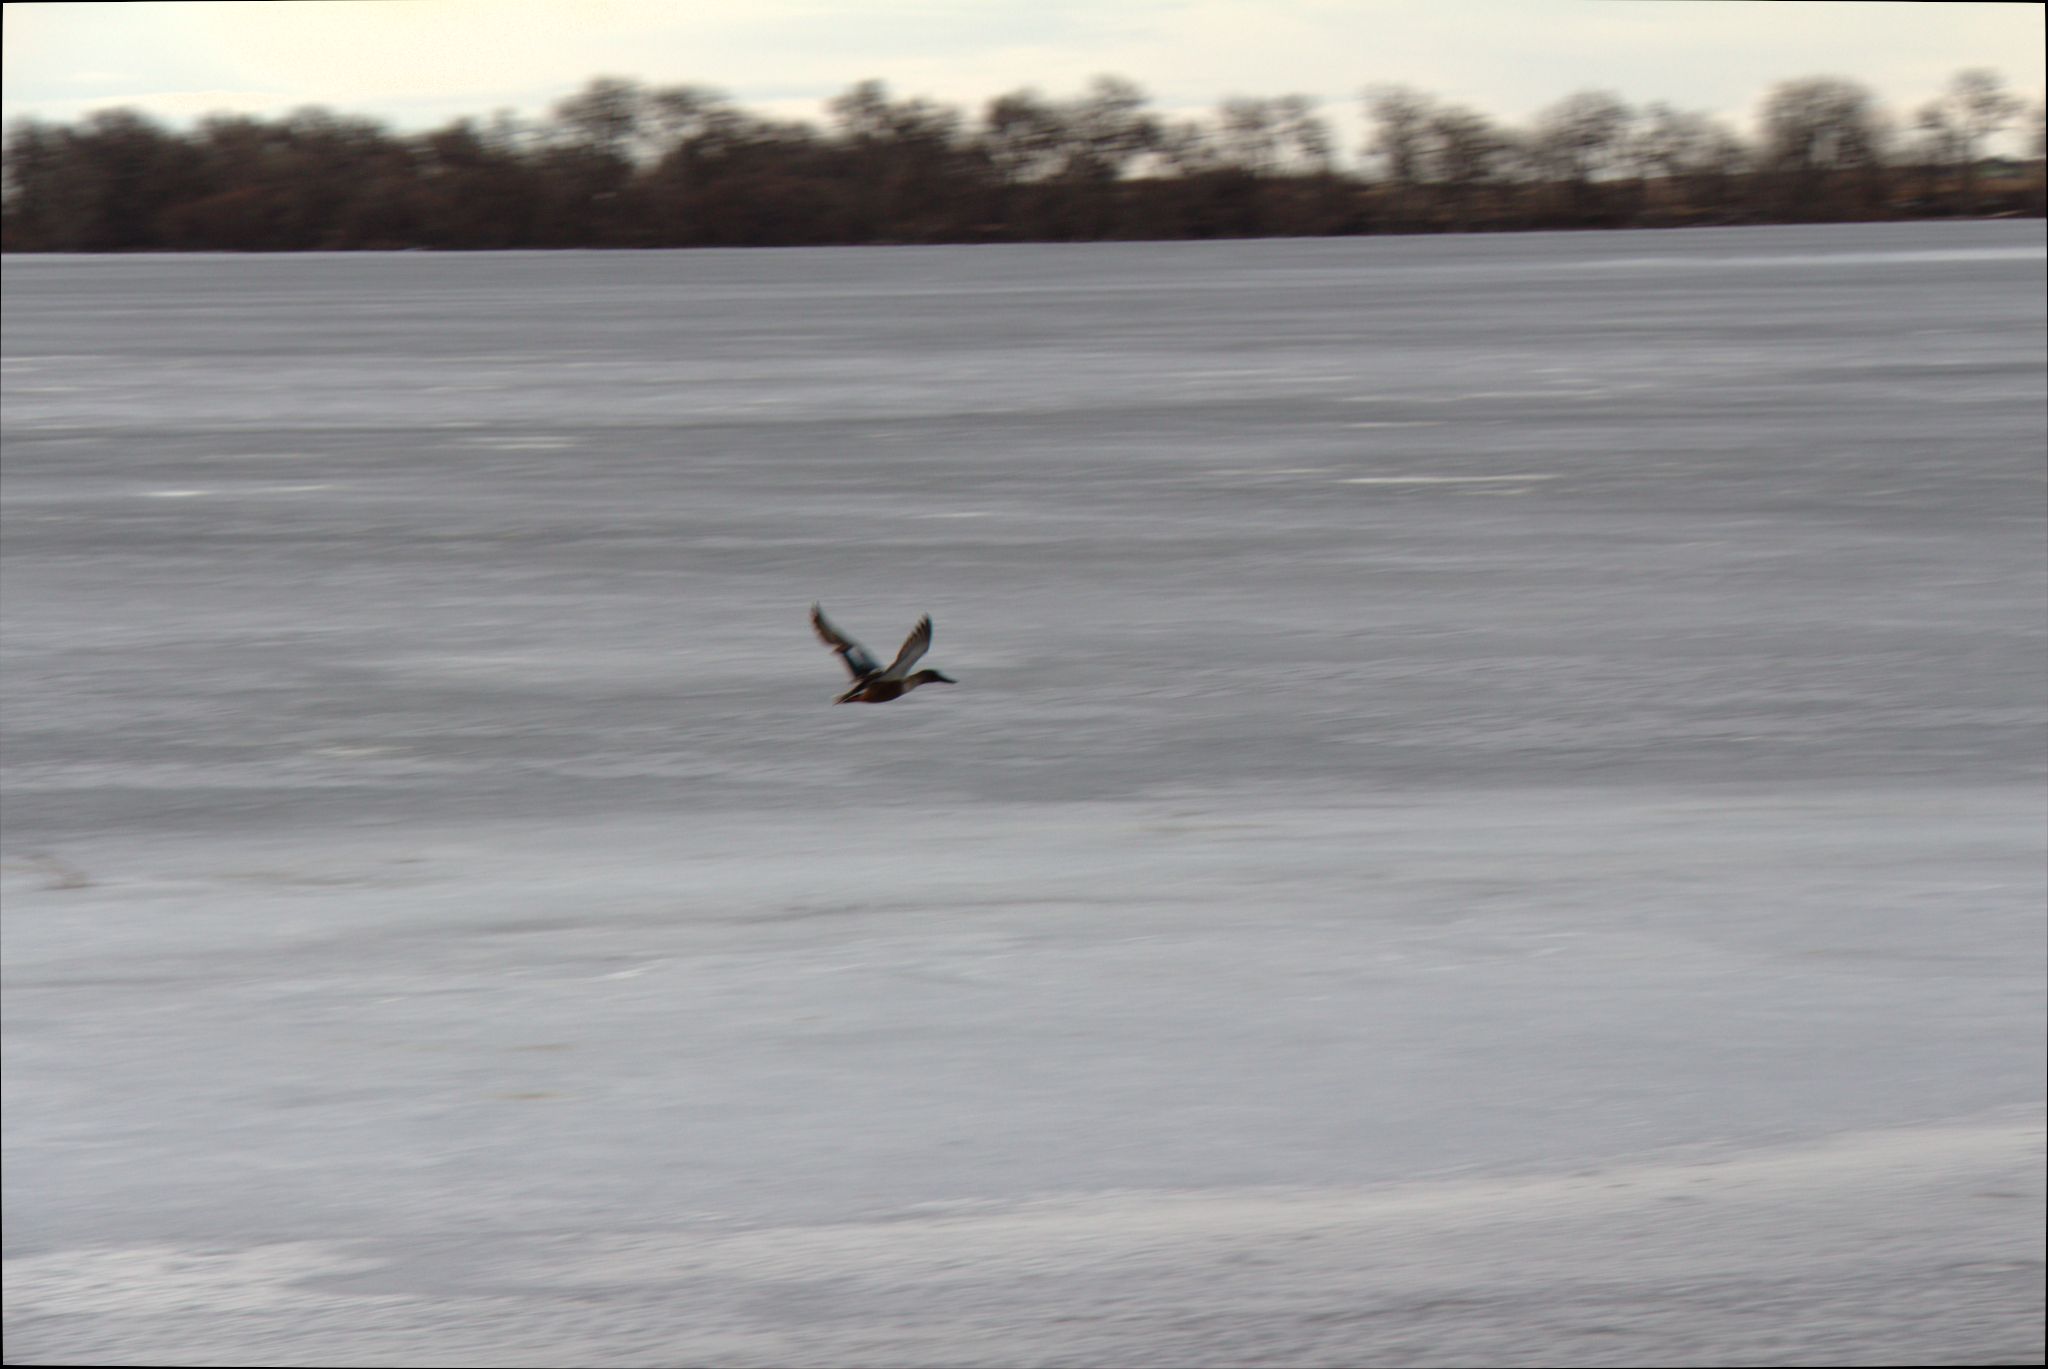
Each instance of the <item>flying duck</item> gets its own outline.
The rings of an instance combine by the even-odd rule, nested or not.
[[[906,676],[906,672],[923,656],[930,646],[933,628],[931,617],[923,616],[907,638],[894,661],[883,670],[863,647],[837,630],[824,616],[819,605],[813,604],[810,620],[819,637],[839,655],[853,678],[853,687],[833,701],[837,703],[861,702],[879,703],[893,700],[926,683],[954,684],[958,682],[934,669],[925,669]]]

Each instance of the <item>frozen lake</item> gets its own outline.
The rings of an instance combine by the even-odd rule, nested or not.
[[[2039,1362],[2048,836],[2048,385],[2040,222],[1337,241],[688,253],[6,258],[0,757],[4,761],[6,1338],[14,1363],[1238,1365]],[[814,599],[884,659],[928,611],[934,664],[961,680],[882,707],[830,707],[846,678],[805,622]]]

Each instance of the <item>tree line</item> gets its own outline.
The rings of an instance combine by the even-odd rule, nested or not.
[[[1361,96],[1367,139],[1347,166],[1330,123],[1306,96],[1228,98],[1208,118],[1161,118],[1132,82],[1106,75],[1070,99],[1022,89],[990,101],[977,119],[867,80],[830,101],[827,126],[758,117],[711,88],[599,77],[534,122],[502,113],[409,135],[365,119],[309,107],[273,120],[218,114],[182,133],[131,109],[95,112],[73,123],[20,119],[5,134],[0,250],[107,251],[609,248],[1202,238],[1854,220],[2043,212],[2043,108],[2024,110],[1993,71],[1972,68],[1901,124],[1859,82],[1827,76],[1782,82],[1764,96],[1754,141],[1703,114],[1587,90],[1560,99],[1521,128],[1402,85],[1374,85]],[[2025,119],[2029,157],[1987,159],[1987,140]]]

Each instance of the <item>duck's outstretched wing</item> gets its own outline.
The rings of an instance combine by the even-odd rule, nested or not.
[[[903,679],[906,673],[927,651],[932,640],[933,626],[930,616],[923,616],[908,636],[895,659],[883,673],[883,678],[891,680]]]
[[[811,613],[811,622],[819,637],[840,656],[856,683],[879,672],[879,666],[861,645],[841,633],[825,618],[819,605],[814,604]]]

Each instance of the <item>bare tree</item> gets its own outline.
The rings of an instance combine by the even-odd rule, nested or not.
[[[1958,178],[1960,204],[1966,213],[1977,209],[1976,182],[1986,138],[2013,122],[2022,109],[2019,101],[2005,91],[2002,77],[1987,68],[1971,68],[1955,74],[1943,96],[1921,107],[1915,121],[1928,140],[1928,149],[1935,163],[1951,170]]]
[[[1108,75],[1096,77],[1080,97],[1054,101],[1029,88],[998,97],[987,106],[974,144],[1002,187],[996,197],[1024,216],[1027,236],[1097,238],[1116,232],[1125,192],[1118,185],[1148,154],[1168,152],[1164,128],[1146,108],[1150,100],[1140,88],[1124,78]]]
[[[839,127],[841,147],[851,174],[849,193],[862,241],[877,236],[924,238],[938,234],[959,207],[957,193],[964,149],[957,112],[920,97],[892,101],[883,82],[862,81],[827,104]]]
[[[646,92],[636,81],[614,77],[599,77],[590,81],[581,91],[557,103],[552,110],[555,119],[577,145],[603,156],[626,160],[633,155],[642,133],[642,120],[646,107]]]
[[[1263,98],[1231,97],[1221,103],[1217,118],[1219,146],[1227,163],[1254,177],[1271,173],[1278,167],[1280,140],[1271,101]]]
[[[1577,217],[1597,211],[1601,197],[1593,183],[1611,177],[1623,167],[1628,133],[1635,117],[1630,107],[1609,91],[1585,91],[1568,96],[1539,113],[1530,141],[1530,153],[1549,179],[1562,187],[1569,210]]]
[[[1072,106],[1067,117],[1071,138],[1066,174],[1070,179],[1118,180],[1135,159],[1158,148],[1161,129],[1156,119],[1144,111],[1149,99],[1139,87],[1124,78],[1106,75],[1095,78],[1086,94]]]
[[[1027,89],[996,97],[987,107],[978,141],[1003,184],[1015,185],[1044,180],[1057,172],[1069,134],[1062,110],[1035,91]]]
[[[708,86],[685,84],[653,90],[646,95],[642,120],[649,134],[665,154],[684,144],[728,132],[742,117],[724,93]]]
[[[1210,174],[1225,164],[1225,156],[1211,128],[1198,119],[1181,119],[1162,125],[1156,153],[1162,165],[1174,176],[1186,178]]]
[[[1815,77],[1779,83],[1765,99],[1762,121],[1766,140],[1764,162],[1778,177],[1778,211],[1797,217],[1826,217],[1840,210],[1825,192],[1836,182],[1861,189],[1861,200],[1873,198],[1876,179],[1873,173],[1881,166],[1884,126],[1868,90],[1856,82],[1834,77]]]
[[[1425,128],[1427,165],[1431,179],[1441,183],[1454,227],[1469,230],[1480,217],[1481,197],[1499,184],[1514,148],[1513,138],[1479,112],[1456,106],[1438,106],[1430,112]]]
[[[1405,191],[1422,183],[1427,143],[1427,125],[1434,103],[1430,97],[1403,85],[1383,84],[1368,88],[1363,97],[1374,128],[1364,151],[1380,161],[1386,179]]]
[[[1316,111],[1317,103],[1307,96],[1297,94],[1282,97],[1276,102],[1287,140],[1292,143],[1298,158],[1313,172],[1326,175],[1334,168],[1335,152],[1334,138],[1327,123]]]
[[[1867,88],[1842,78],[1820,77],[1779,83],[1766,99],[1763,115],[1768,162],[1779,169],[1800,172],[1856,168],[1873,164],[1878,160],[1879,128],[1874,104]]]
[[[1680,214],[1692,214],[1708,204],[1725,203],[1732,192],[1732,182],[1742,163],[1743,149],[1737,137],[1723,125],[1702,113],[1677,110],[1659,101],[1646,107],[1632,139],[1628,154],[1644,177],[1655,178],[1656,191],[1650,198],[1670,203]]]

